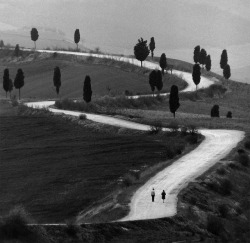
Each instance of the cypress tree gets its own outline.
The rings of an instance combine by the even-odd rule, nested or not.
[[[36,41],[37,41],[39,36],[38,33],[37,29],[36,28],[32,28],[31,33],[31,40],[34,41],[35,48],[36,50]]]
[[[55,87],[56,87],[57,96],[58,96],[60,87],[61,85],[61,74],[60,69],[58,66],[54,68],[53,82]]]
[[[18,69],[17,72],[14,82],[14,85],[16,89],[19,89],[19,101],[20,99],[20,90],[24,85],[24,75],[22,69]]]
[[[149,75],[149,84],[153,93],[153,97],[154,95],[155,88],[156,84],[156,79],[157,79],[156,75],[157,77],[156,70],[153,70]]]
[[[147,40],[144,41],[142,37],[141,39],[138,39],[138,43],[134,46],[134,54],[137,60],[139,60],[141,63],[141,68],[142,66],[142,61],[144,61],[147,57],[149,55],[150,51],[147,45]]]
[[[219,117],[219,106],[218,105],[214,105],[211,110],[211,117]]]
[[[227,65],[228,61],[228,58],[226,49],[225,48],[222,52],[221,56],[220,65],[221,69],[225,69],[223,68]]]
[[[80,33],[79,29],[76,29],[74,35],[74,42],[75,42],[77,46],[77,51],[78,49],[78,44],[80,40]]]
[[[91,101],[92,93],[91,84],[91,80],[89,76],[87,75],[85,78],[83,89],[83,98],[85,101],[85,102],[89,103]]]
[[[194,50],[194,54],[193,59],[195,63],[198,63],[199,62],[200,50],[200,46],[199,45],[195,47]]]
[[[4,69],[3,82],[3,89],[5,90],[6,94],[6,99],[7,97],[7,93],[9,90],[9,79],[10,81],[9,76],[9,71],[6,67],[6,69]]]
[[[224,68],[223,71],[223,75],[225,79],[229,79],[231,77],[231,73],[230,66],[228,63]]]
[[[16,44],[14,52],[14,55],[18,57],[19,55],[20,49],[18,44]]]
[[[206,70],[209,71],[211,70],[211,59],[209,54],[206,59]]]
[[[162,70],[162,75],[164,75],[164,71],[167,67],[167,59],[165,53],[162,53],[161,57],[160,58],[159,64]]]
[[[192,74],[193,80],[196,86],[196,91],[197,89],[197,85],[200,83],[201,75],[200,65],[198,64],[194,64],[193,67],[193,72]]]
[[[151,42],[150,40],[149,48],[151,52],[152,60],[154,56],[155,43],[154,38],[155,37],[151,37]]]
[[[203,67],[205,65],[206,61],[207,54],[205,50],[206,49],[201,49],[199,57],[199,62]]]
[[[175,113],[180,106],[178,92],[178,87],[176,85],[172,85],[169,98],[169,107],[172,114],[173,112],[174,119],[175,117]]]

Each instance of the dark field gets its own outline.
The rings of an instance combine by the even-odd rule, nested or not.
[[[16,205],[23,205],[33,216],[39,222],[60,222],[73,217],[80,211],[106,196],[116,188],[118,179],[131,170],[142,170],[143,166],[154,165],[163,159],[167,140],[170,144],[176,138],[172,137],[166,138],[149,135],[126,135],[120,136],[113,134],[109,135],[95,132],[54,116],[31,116],[17,115],[15,110],[8,104],[1,103],[0,139],[1,143],[0,157],[1,161],[0,168],[0,182],[1,186],[0,197],[0,215],[5,213]]]

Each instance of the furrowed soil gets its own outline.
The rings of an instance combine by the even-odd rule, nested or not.
[[[0,182],[1,186],[0,197],[4,199],[0,203],[0,215],[3,215],[16,205],[22,205],[39,223],[62,222],[77,215],[82,210],[107,197],[118,188],[122,187],[119,182],[127,172],[135,170],[142,171],[166,159],[166,146],[170,143],[185,143],[184,138],[171,136],[161,137],[145,134],[132,134],[120,135],[109,132],[97,132],[92,129],[88,129],[74,123],[50,114],[46,115],[40,114],[32,115],[18,114],[17,107],[12,107],[9,103],[1,101],[1,108],[0,138],[1,144],[0,156],[1,160],[0,167]]]

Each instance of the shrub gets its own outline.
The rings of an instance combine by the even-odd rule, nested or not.
[[[246,149],[249,149],[250,151],[250,140],[249,140],[247,141],[246,141],[244,145]]]
[[[198,129],[197,128],[194,124],[189,124],[187,127],[188,132],[193,135],[198,133]]]
[[[150,134],[157,134],[162,131],[162,123],[159,121],[154,121],[152,125],[150,127]]]
[[[242,165],[248,167],[249,165],[250,160],[248,154],[246,153],[239,153],[238,156],[238,162]]]
[[[126,174],[124,177],[123,182],[124,186],[128,187],[134,184],[136,180],[135,178],[136,177],[130,174]]]
[[[223,85],[217,84],[212,84],[212,85],[205,89],[204,90],[204,91],[208,96],[212,98],[216,95],[220,96],[219,97],[224,94],[227,90]]]
[[[197,144],[198,142],[198,134],[189,134],[185,139],[188,143],[193,144]]]
[[[86,120],[87,119],[86,114],[80,114],[79,117],[80,120]]]
[[[19,105],[19,104],[17,100],[15,94],[12,98],[11,96],[11,103],[13,107],[15,107]]]
[[[221,193],[225,195],[229,195],[231,192],[233,186],[230,180],[228,179],[223,179],[220,184],[220,189]]]
[[[179,126],[177,122],[175,121],[173,121],[169,123],[167,127],[172,131],[170,132],[177,132],[179,128]]]
[[[218,168],[216,172],[217,172],[217,174],[221,175],[225,175],[226,174],[226,170],[222,167]]]
[[[218,210],[221,216],[221,217],[226,218],[228,214],[228,212],[229,210],[227,205],[225,204],[221,204],[218,206]]]
[[[214,105],[211,110],[211,117],[219,117],[219,105]]]
[[[220,235],[224,230],[224,228],[223,223],[221,219],[215,216],[211,215],[208,216],[207,225],[207,230],[213,234],[218,235]]]
[[[76,237],[78,232],[77,228],[75,224],[71,222],[67,223],[65,230],[67,234],[71,237]]]
[[[11,210],[7,216],[3,217],[0,223],[0,238],[3,239],[21,239],[28,236],[32,233],[27,225],[27,224],[32,222],[26,211],[21,207],[16,207],[12,210]]]
[[[230,111],[229,110],[226,116],[228,118],[232,118],[232,112]]]

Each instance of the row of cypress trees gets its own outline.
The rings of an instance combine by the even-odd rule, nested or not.
[[[21,89],[24,85],[24,79],[25,77],[22,69],[20,67],[17,71],[17,73],[14,80],[14,86],[12,80],[10,77],[8,68],[6,68],[5,70],[4,68],[3,83],[3,89],[5,90],[6,94],[6,99],[7,97],[7,93],[9,92],[11,98],[11,93],[13,89],[13,85],[16,89],[19,89],[19,101],[21,96],[20,91]],[[83,89],[83,98],[87,103],[91,101],[92,93],[91,84],[91,80],[88,74],[85,78]],[[54,69],[53,79],[53,83],[56,89],[57,96],[59,93],[61,85],[61,73],[60,69],[57,65]]]

